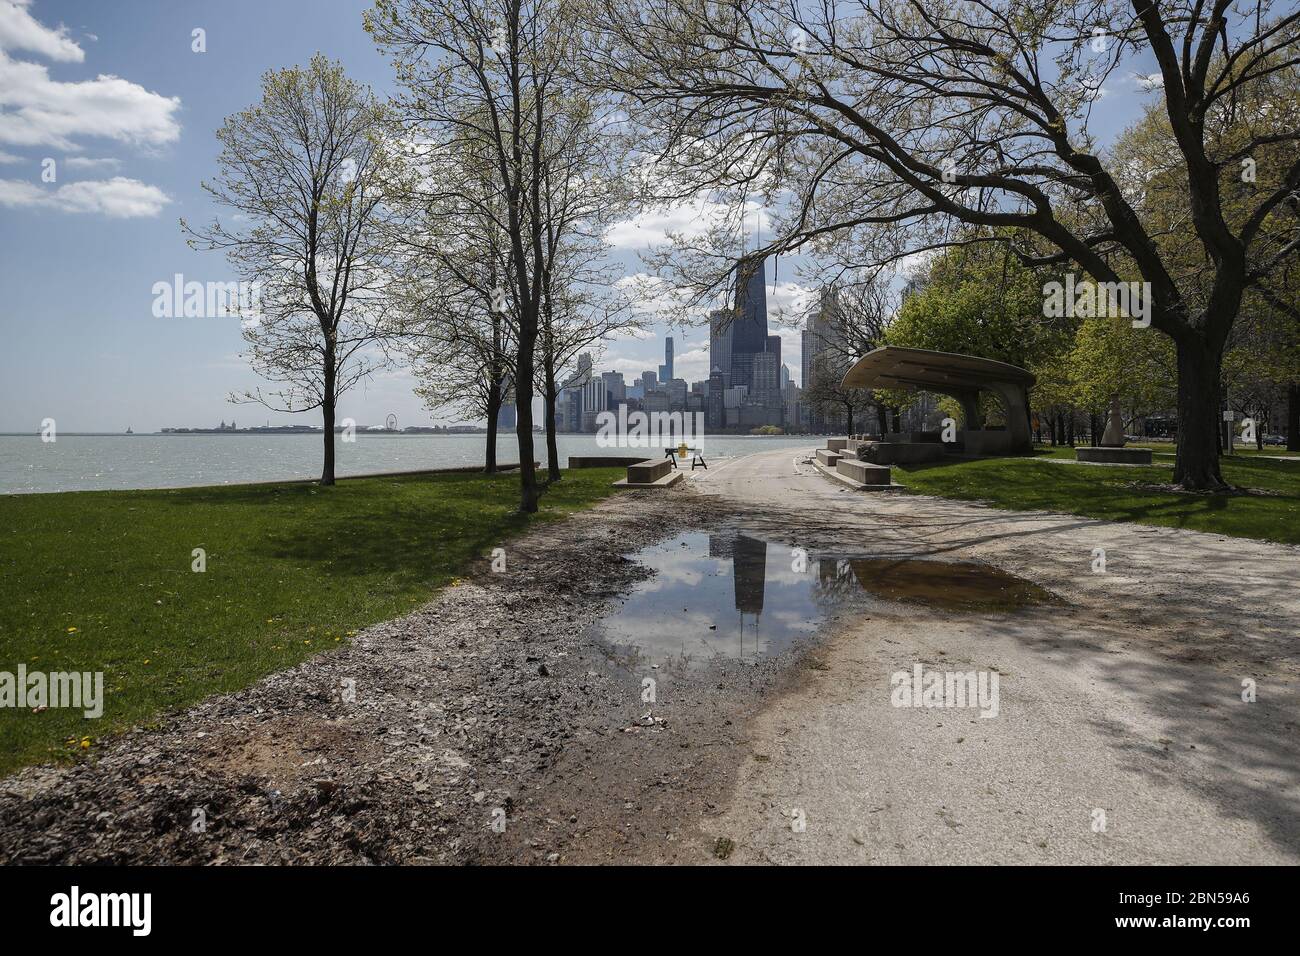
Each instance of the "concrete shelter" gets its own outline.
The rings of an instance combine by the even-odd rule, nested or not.
[[[868,352],[846,372],[842,384],[844,388],[925,390],[948,395],[960,402],[964,410],[966,428],[957,434],[966,454],[1011,454],[1033,450],[1027,390],[1037,381],[1030,371],[1002,362],[963,354],[890,346],[885,346]],[[993,392],[1001,397],[1006,413],[1006,429],[985,429],[979,413],[978,396],[980,391]]]

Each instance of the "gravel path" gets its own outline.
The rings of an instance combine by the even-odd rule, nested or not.
[[[750,510],[753,528],[807,549],[985,562],[1032,580],[1062,596],[1069,606],[996,614],[946,614],[887,604],[828,633],[818,669],[806,671],[799,689],[765,707],[750,729],[749,748],[764,759],[742,762],[739,780],[721,819],[712,823],[736,841],[735,860],[789,863],[1294,863],[1300,860],[1300,647],[1300,548],[1055,514],[998,511],[974,503],[846,490],[788,452],[751,456],[693,483],[693,490]],[[986,720],[977,710],[891,707],[891,675],[919,664],[929,671],[1000,671],[1000,713]],[[1093,573],[1094,548],[1106,549],[1106,573]],[[1241,700],[1245,679],[1255,681],[1257,701]],[[802,811],[802,833],[794,825],[794,811]]]

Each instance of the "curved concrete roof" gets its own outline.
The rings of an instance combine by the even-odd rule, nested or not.
[[[967,389],[989,388],[997,383],[1012,383],[1030,388],[1037,379],[1030,371],[1002,362],[963,354],[892,346],[885,346],[871,351],[856,362],[845,374],[842,383],[843,388],[914,388],[943,392],[948,388]]]

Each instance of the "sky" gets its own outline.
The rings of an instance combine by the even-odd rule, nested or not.
[[[34,432],[50,417],[61,431],[153,431],[166,426],[210,426],[233,418],[241,424],[317,423],[318,412],[294,416],[227,402],[227,397],[263,384],[241,356],[245,347],[238,318],[160,318],[153,315],[154,285],[181,273],[186,281],[227,282],[237,278],[220,253],[188,249],[177,220],[205,223],[218,213],[199,183],[215,173],[216,131],[225,117],[257,102],[263,72],[305,62],[317,51],[342,62],[349,74],[384,96],[393,90],[392,69],[361,26],[367,0],[0,0],[0,376],[0,432]],[[428,411],[413,393],[410,374],[398,369],[382,372],[343,397],[337,414],[365,425],[396,415],[400,426],[459,421],[454,413]],[[788,260],[767,275],[771,330],[783,337],[783,360],[798,381],[800,345],[796,317],[813,297]],[[610,231],[614,259],[630,277],[646,271],[637,254],[700,216],[698,206],[642,214]],[[609,342],[595,364],[633,378],[663,362],[663,325],[652,325],[647,332]],[[674,329],[677,376],[692,381],[707,377],[707,329]],[[1106,91],[1102,133],[1135,116],[1139,85],[1122,80]],[[204,52],[195,52],[194,30],[202,30]]]

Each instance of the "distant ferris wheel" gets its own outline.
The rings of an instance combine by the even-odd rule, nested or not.
[[[397,418],[395,414],[390,413],[386,418],[385,423],[385,428],[390,431],[396,431],[398,423]]]

